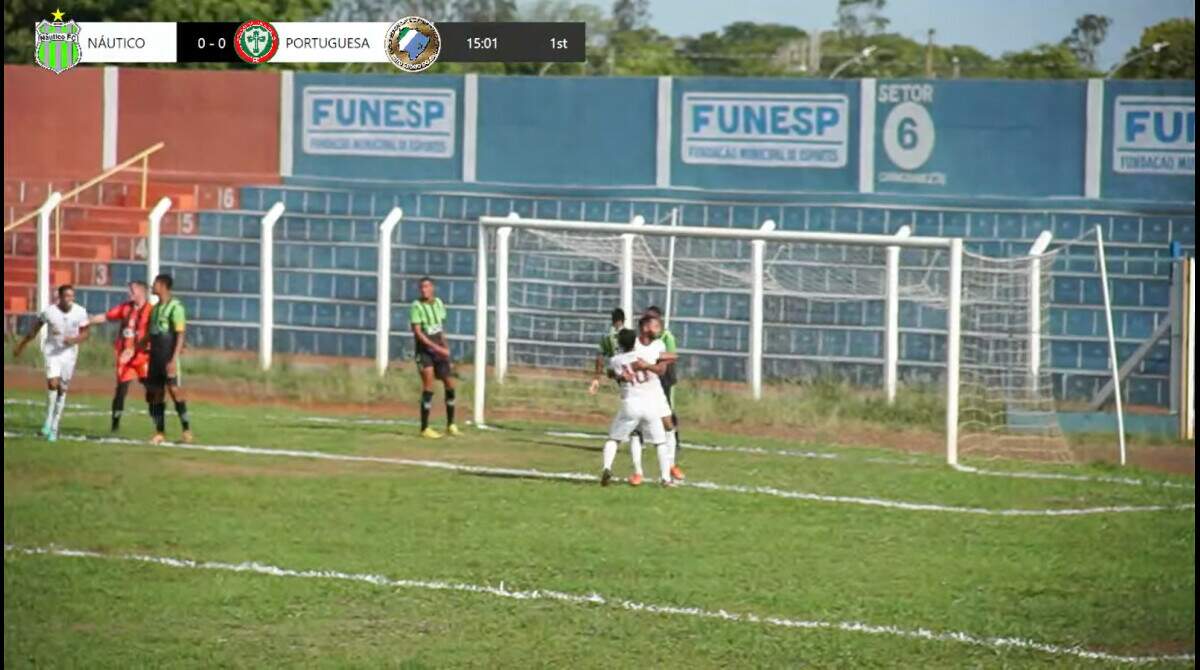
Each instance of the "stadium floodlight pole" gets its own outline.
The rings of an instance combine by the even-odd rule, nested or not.
[[[1106,73],[1104,79],[1110,79],[1121,69],[1126,65],[1152,53],[1156,54],[1171,45],[1168,41],[1159,41],[1144,49],[1138,51],[1119,62]]]
[[[622,235],[620,278],[620,289],[621,305],[628,319],[633,320],[633,263],[634,256],[633,251],[634,233],[626,233]],[[644,218],[640,215],[636,215],[628,225],[644,228]]]
[[[750,354],[749,379],[753,399],[758,400],[762,398],[762,375],[764,319],[763,315],[764,289],[764,271],[765,239],[756,239],[751,241],[751,269],[752,283],[751,288],[749,354]],[[766,220],[760,227],[761,231],[768,233],[775,231],[776,223],[772,220]]]
[[[476,274],[476,308],[475,323],[476,329],[474,355],[474,387],[473,420],[476,427],[482,427],[484,423],[486,376],[487,346],[488,273],[487,268],[487,229],[481,218],[477,233]],[[505,217],[503,221],[511,221],[511,218]]]
[[[1097,251],[1101,277],[1101,284],[1108,343],[1113,386],[1113,394],[1117,419],[1120,463],[1123,467],[1126,463],[1126,444],[1123,411],[1123,404],[1120,380],[1119,364],[1116,346],[1108,277],[1102,230],[1101,225],[1097,225],[1095,229],[1097,240]]]
[[[1030,376],[1028,387],[1031,393],[1037,393],[1041,362],[1041,337],[1042,333],[1041,308],[1041,293],[1042,289],[1041,272],[1042,257],[1054,236],[1049,230],[1041,232],[1029,249],[1028,254],[1030,261],[1028,285],[1029,316],[1028,331],[1029,367],[1028,372]]]
[[[390,359],[390,345],[392,302],[392,250],[394,230],[401,221],[404,211],[399,207],[393,207],[380,225],[378,248],[376,326],[376,373],[381,377],[385,375]]]
[[[899,271],[900,247],[893,245],[887,247],[886,254],[885,319],[884,358],[884,376],[886,400],[889,405],[895,403],[898,381],[899,336]],[[894,235],[898,239],[911,237],[911,227],[903,224]]]
[[[508,363],[509,310],[508,301],[508,263],[510,238],[512,231],[512,227],[501,227],[496,232],[496,266],[495,270],[496,294],[496,323],[495,346],[495,375],[498,383],[503,383],[507,373]],[[508,215],[510,219],[520,219],[519,215],[514,212]]]
[[[861,50],[860,53],[838,65],[827,79],[834,79],[844,70],[854,64],[860,63],[868,58],[877,50],[878,46],[872,45]]]
[[[669,240],[667,276],[663,326],[665,330],[669,327],[672,312],[673,286],[676,240],[676,236],[671,236]],[[671,209],[670,218],[670,225],[675,228],[679,223],[679,209],[676,207]]]
[[[273,256],[273,228],[285,209],[284,202],[276,202],[261,219],[260,260],[260,322],[259,345],[259,363],[261,371],[267,371],[271,368],[273,349],[273,303],[274,299],[273,276],[274,269]]]
[[[150,212],[148,217],[149,233],[147,256],[147,281],[149,286],[160,272],[161,254],[161,221],[172,204],[169,197],[162,197]],[[150,296],[153,301],[157,301],[156,296]]]
[[[958,465],[958,443],[959,377],[961,342],[963,243],[962,238],[953,238],[950,242],[948,299],[948,316],[946,386],[947,390],[946,405],[946,418],[947,463],[952,466]]]

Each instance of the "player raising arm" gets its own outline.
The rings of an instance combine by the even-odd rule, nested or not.
[[[589,394],[595,394],[606,372],[611,375],[611,370],[608,369],[608,360],[618,353],[617,341],[618,333],[623,329],[625,318],[624,309],[616,308],[610,313],[611,326],[608,332],[600,338],[599,350],[596,356],[594,377],[589,386]]]
[[[421,436],[432,439],[441,438],[441,434],[428,425],[432,402],[435,376],[443,382],[448,434],[455,437],[461,434],[455,423],[455,382],[452,372],[452,363],[444,328],[447,312],[443,303],[435,294],[435,286],[432,278],[424,277],[419,280],[419,298],[413,302],[410,311],[410,324],[414,335],[416,359],[422,384],[422,392],[420,408],[421,426]]]
[[[74,302],[75,292],[73,286],[64,284],[57,289],[58,301],[39,313],[31,329],[14,347],[14,357],[19,356],[27,344],[35,337],[43,325],[47,326],[48,333],[42,343],[42,348],[46,373],[48,394],[46,417],[40,433],[51,442],[56,441],[61,417],[66,404],[67,390],[75,368],[78,356],[78,345],[88,338],[89,321],[85,309]]]
[[[147,287],[144,281],[134,280],[129,283],[129,300],[121,303],[102,314],[97,314],[89,319],[89,325],[99,325],[109,321],[119,322],[119,328],[114,343],[116,363],[116,385],[111,407],[111,431],[116,432],[119,427],[128,390],[132,381],[136,379],[145,384],[148,373],[149,361],[148,351],[137,346],[145,338],[152,308],[147,299]]]

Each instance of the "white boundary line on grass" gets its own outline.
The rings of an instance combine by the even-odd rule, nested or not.
[[[748,486],[698,481],[680,482],[683,487],[720,492],[763,495],[795,500],[874,507],[906,511],[934,512],[1003,517],[1062,517],[1117,513],[1195,510],[1195,504],[1133,506],[1129,505],[1057,509],[1001,509],[944,505],[933,503],[921,503],[855,496],[837,496],[786,490],[765,486]],[[131,439],[64,434],[59,436],[59,440],[101,444],[116,444],[196,451],[353,462],[378,463],[436,469],[472,474],[586,482],[598,481],[598,477],[590,474],[566,472],[549,472],[536,469],[489,467],[430,460],[339,454],[317,451],[261,448],[236,445],[211,445],[165,442],[155,445]],[[34,438],[34,434],[9,431],[5,429],[4,438]]]
[[[580,594],[543,589],[511,590],[502,582],[496,586],[437,580],[399,579],[368,573],[348,573],[332,570],[296,570],[253,561],[234,563],[207,561],[139,554],[106,554],[94,551],[56,547],[24,547],[5,543],[5,552],[31,556],[45,556],[104,559],[151,564],[173,568],[246,573],[279,577],[357,582],[388,588],[475,593],[516,600],[554,601],[576,605],[606,606],[627,611],[762,625],[793,629],[833,631],[903,638],[934,642],[949,642],[996,650],[1010,649],[1092,660],[1138,664],[1162,662],[1195,662],[1195,654],[1180,654],[1143,656],[1121,655],[1078,647],[1063,646],[1016,637],[979,636],[967,633],[881,625],[850,621],[805,620],[730,611],[645,603],[596,593]]]
[[[984,476],[1039,480],[1051,480],[1102,483],[1132,486],[1153,486],[1186,490],[1195,490],[1195,486],[1180,482],[1147,480],[1134,478],[1023,471],[991,470],[958,464],[950,467],[962,473]],[[797,457],[830,460],[841,459],[840,454],[824,452],[711,445],[688,442],[684,448],[700,451],[728,453],[746,453],[759,455]],[[299,422],[327,424],[374,425],[420,425],[417,421],[402,419],[360,418],[313,415],[299,418]],[[606,434],[575,431],[543,431],[546,436],[580,439],[607,440]],[[920,461],[872,457],[860,460],[869,463],[895,465],[921,465]],[[40,406],[45,404],[37,400],[5,398],[5,405],[19,405]],[[109,415],[108,411],[96,410],[95,412],[73,411],[74,416]],[[93,409],[90,405],[68,404],[68,409],[83,410]],[[502,429],[485,425],[476,425],[475,429],[496,431]],[[269,420],[287,420],[287,417],[265,415]],[[131,410],[131,413],[145,414],[144,411]],[[204,416],[224,416],[210,413]]]

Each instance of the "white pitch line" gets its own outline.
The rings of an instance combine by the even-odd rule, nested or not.
[[[1165,662],[1195,662],[1194,654],[1153,655],[1149,656],[1122,655],[1074,646],[1063,646],[1017,637],[982,636],[963,632],[943,631],[846,621],[807,620],[682,606],[645,603],[596,593],[580,594],[545,589],[511,590],[501,581],[498,586],[426,579],[398,579],[377,574],[344,572],[333,570],[302,570],[280,567],[255,561],[232,563],[137,554],[106,554],[95,551],[54,547],[24,547],[5,543],[5,552],[25,555],[104,559],[151,564],[173,568],[246,573],[278,577],[356,582],[388,588],[475,593],[516,600],[533,601],[552,601],[576,605],[605,606],[628,611],[793,629],[831,631],[960,644],[1000,651],[1010,649],[1108,662],[1138,664]]]
[[[960,472],[975,475],[1021,479],[1070,481],[1111,484],[1130,486],[1144,486],[1195,490],[1194,484],[1167,481],[1132,478],[1021,471],[988,470],[959,464],[953,467]],[[840,454],[824,452],[768,449],[757,447],[740,447],[689,443],[683,448],[701,451],[795,457],[834,460],[842,458]],[[416,421],[400,419],[355,418],[318,415],[298,418],[303,422],[334,424],[367,425],[419,425]],[[543,431],[548,436],[581,439],[606,439],[606,434],[568,431]],[[861,462],[892,465],[925,465],[919,461],[873,457],[861,459]],[[5,398],[5,404],[39,406],[45,404],[34,400]],[[68,409],[94,409],[90,405],[68,404]],[[234,417],[235,415],[219,413],[202,413],[206,417]],[[268,420],[288,421],[293,418],[267,415]],[[477,425],[476,430],[501,430],[493,426]],[[72,416],[92,415],[92,413],[75,411]],[[145,415],[145,411],[130,410],[130,413]],[[108,412],[98,410],[94,415],[107,415]]]
[[[697,481],[679,482],[682,487],[730,493],[763,495],[794,500],[873,507],[906,511],[933,512],[1005,517],[1058,517],[1121,513],[1194,510],[1195,504],[1133,506],[1129,505],[1058,509],[1001,509],[921,503],[867,497],[837,496],[759,486],[749,486]],[[58,440],[89,443],[135,445],[181,450],[340,461],[380,463],[445,470],[473,474],[570,481],[598,481],[599,477],[585,473],[553,472],[527,468],[501,468],[428,460],[339,454],[317,451],[260,448],[237,445],[211,445],[164,442],[154,446],[146,442],[111,437],[92,437],[63,433]],[[34,434],[5,431],[4,438],[34,438]]]

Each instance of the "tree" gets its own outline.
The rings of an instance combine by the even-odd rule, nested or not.
[[[867,34],[872,34],[882,32],[890,22],[887,18],[883,17],[881,13],[886,4],[886,0],[838,0],[836,24],[839,35],[844,38],[849,37],[861,37]]]
[[[614,0],[612,14],[615,30],[619,32],[642,29],[649,27],[649,0]]]
[[[1189,18],[1178,18],[1167,20],[1144,29],[1140,42],[1125,55],[1126,60],[1142,53],[1142,55],[1120,68],[1116,74],[1125,78],[1152,79],[1177,79],[1194,80],[1196,75],[1195,64],[1195,21]],[[1168,46],[1157,53],[1152,52],[1152,45],[1160,42],[1167,42]]]
[[[1077,19],[1070,35],[1063,40],[1063,44],[1068,47],[1083,66],[1094,70],[1096,66],[1096,50],[1105,39],[1112,21],[1110,17],[1093,14],[1085,14]]]
[[[1000,76],[1012,79],[1081,79],[1096,74],[1081,64],[1072,50],[1065,45],[1044,43],[1023,51],[1004,53],[1000,60]]]
[[[703,33],[699,37],[684,39],[683,55],[699,73],[710,75],[749,76],[778,76],[790,73],[786,65],[775,58],[781,49],[793,41],[807,36],[806,32],[793,26],[747,22],[735,22],[724,27],[720,33],[714,32]]]

